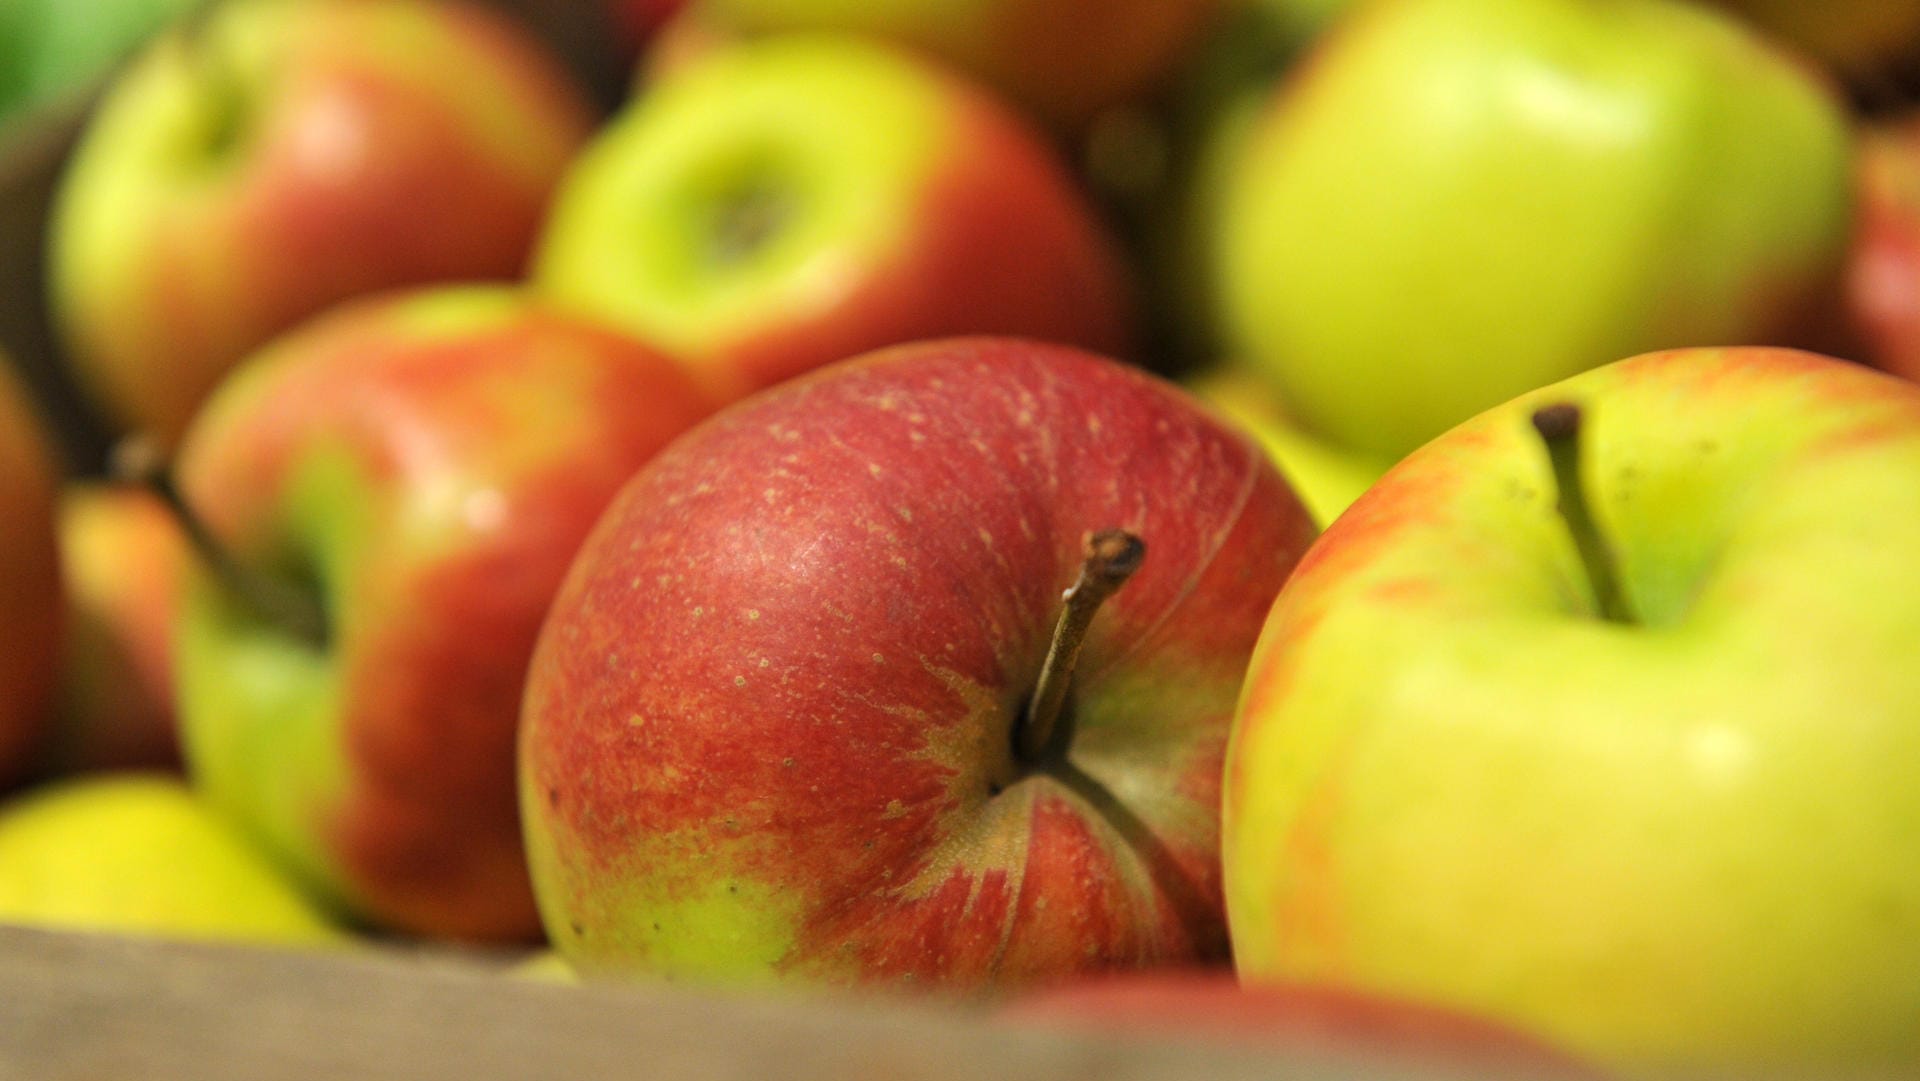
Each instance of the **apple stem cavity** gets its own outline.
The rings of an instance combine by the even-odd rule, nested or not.
[[[1540,408],[1532,416],[1532,422],[1547,450],[1557,486],[1557,510],[1569,530],[1590,581],[1600,616],[1605,620],[1622,623],[1637,623],[1621,588],[1615,555],[1594,521],[1581,470],[1583,414],[1578,404],[1562,402]]]
[[[1132,576],[1143,560],[1147,546],[1138,536],[1121,529],[1107,529],[1088,537],[1085,556],[1077,581],[1062,594],[1063,605],[1023,723],[1017,729],[1017,751],[1024,762],[1038,761],[1052,746],[1064,709],[1074,669],[1093,616],[1100,606]]]
[[[241,599],[256,615],[317,647],[325,643],[327,622],[324,611],[311,594],[251,568],[236,559],[228,548],[213,536],[202,517],[191,508],[180,491],[157,444],[146,436],[134,435],[122,439],[113,448],[109,471],[118,479],[147,488],[161,500],[178,523],[195,553],[229,594]]]

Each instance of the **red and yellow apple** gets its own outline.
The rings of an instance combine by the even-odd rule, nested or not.
[[[52,308],[81,383],[116,422],[173,443],[223,372],[263,342],[342,299],[390,287],[447,280],[511,280],[520,276],[553,186],[590,130],[593,112],[567,72],[516,23],[484,8],[440,0],[261,0],[218,6],[161,37],[108,89],[62,179],[49,235]]]
[[[1844,307],[1861,347],[1861,358],[1879,368],[1912,380],[1920,380],[1920,113],[1907,118],[1870,127],[1862,133],[1858,151],[1855,234],[1848,261]]]
[[[520,843],[513,760],[521,687],[540,621],[580,541],[617,489],[662,445],[710,411],[709,400],[666,358],[602,325],[555,313],[515,291],[480,288],[438,289],[355,302],[278,340],[228,379],[190,430],[177,463],[178,490],[235,563],[308,599],[320,625],[306,625],[264,603],[268,592],[201,570],[189,585],[177,652],[180,722],[190,776],[197,787],[328,899],[370,923],[406,932],[464,938],[530,938],[539,932]]]
[[[1616,363],[1502,404],[1432,441],[1395,466],[1319,538],[1272,609],[1238,711],[1225,784],[1224,872],[1236,963],[1244,981],[1325,983],[1462,1010],[1542,1037],[1625,1077],[1903,1077],[1920,1061],[1920,860],[1911,844],[1920,815],[1920,670],[1911,661],[1920,633],[1920,387],[1853,363],[1783,350],[1734,348],[1658,353]],[[1567,402],[1585,419],[1543,440],[1537,409]]]
[[[0,522],[6,523],[0,530],[0,786],[16,777],[39,746],[51,715],[56,687],[64,613],[56,524],[56,493],[61,470],[47,433],[23,383],[13,374],[8,357],[0,352]]]
[[[660,77],[601,133],[567,175],[540,243],[532,284],[556,303],[618,323],[685,362],[717,393],[734,398],[834,361],[890,344],[965,333],[1020,335],[1119,353],[1132,344],[1134,296],[1124,258],[1056,152],[987,94],[909,54],[848,36],[808,35],[715,45]]]
[[[973,338],[903,346],[837,365],[737,404],[677,442],[636,476],[594,530],[555,601],[530,671],[521,733],[522,804],[535,887],[551,942],[583,974],[645,972],[694,981],[859,984],[955,991],[1056,980],[1092,971],[1225,957],[1218,878],[1220,756],[1254,633],[1313,526],[1259,447],[1167,383],[1089,353],[1017,340]],[[1090,619],[1061,712],[1032,711],[1054,627],[1092,532],[1127,529],[1146,547],[1137,571]]]

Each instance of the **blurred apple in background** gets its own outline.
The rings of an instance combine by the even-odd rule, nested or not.
[[[1301,429],[1258,376],[1235,364],[1220,364],[1188,378],[1184,384],[1204,402],[1255,436],[1303,502],[1318,526],[1324,528],[1391,466],[1391,459],[1335,446]]]
[[[174,644],[181,589],[191,556],[188,544],[169,508],[144,488],[93,481],[73,483],[60,494],[59,536],[68,613],[57,717],[38,757],[41,771],[56,774],[85,770],[179,765],[179,750],[174,710]]]
[[[747,31],[836,30],[873,35],[920,49],[973,74],[1043,121],[1062,128],[1078,125],[1103,109],[1141,97],[1155,88],[1196,44],[1217,7],[1217,0],[790,0],[693,0],[692,8],[720,25]]]
[[[0,5],[0,127],[12,114],[38,106],[63,95],[81,91],[152,33],[196,6],[201,0],[8,0]]]
[[[1627,1077],[1907,1078],[1920,1058],[1920,858],[1912,842],[1920,814],[1920,672],[1911,659],[1920,624],[1920,387],[1856,364],[1785,350],[1726,349],[1658,353],[1608,366],[1494,408],[1399,462],[1319,538],[1274,607],[1248,675],[1226,768],[1224,862],[1236,965],[1248,983],[1307,981],[1434,1002],[1536,1033]],[[1528,422],[1542,405],[1567,402],[1584,418],[1546,438]]]
[[[1920,380],[1920,113],[1899,120],[1883,122],[1867,129],[1861,136],[1857,169],[1857,210],[1854,242],[1848,263],[1846,309],[1861,343],[1861,357],[1875,366],[1913,380]]]
[[[520,844],[512,757],[522,683],[540,621],[580,541],[615,492],[658,448],[710,411],[710,402],[673,363],[622,335],[500,288],[436,289],[355,302],[280,339],[237,371],[194,423],[178,459],[178,488],[237,564],[278,587],[197,572],[189,586],[178,650],[179,711],[189,773],[197,787],[332,901],[377,925],[420,934],[469,938],[528,938],[539,932]]]
[[[1909,0],[1713,0],[1724,7],[1742,15],[1764,31],[1849,75],[1870,75],[1894,61],[1913,58],[1920,45],[1920,3]]]
[[[507,280],[519,277],[554,183],[589,131],[594,115],[570,75],[517,24],[488,10],[435,0],[258,0],[224,5],[159,39],[118,79],[92,119],[63,179],[50,229],[51,303],[79,378],[114,420],[172,443],[225,370],[266,339],[344,298],[392,286],[443,280]]]
[[[108,773],[59,781],[13,796],[0,809],[0,923],[100,932],[289,945],[344,944],[347,934],[307,900],[282,868],[276,867],[237,830],[201,802],[177,775]]]
[[[826,369],[740,403],[683,438],[636,476],[594,530],[554,604],[529,675],[519,766],[530,862],[550,940],[583,974],[644,972],[686,980],[866,984],[949,992],[1058,980],[1089,971],[1226,958],[1218,889],[1218,788],[1226,728],[1257,627],[1313,526],[1257,446],[1168,384],[1092,354],[1024,341],[972,338],[897,347]],[[1094,532],[1127,530],[1146,546],[1135,572],[1084,625],[1083,648],[1049,644]],[[1064,709],[1035,708],[1048,654],[1079,660],[1046,684],[1065,690]]]
[[[597,138],[566,177],[539,247],[533,286],[559,304],[618,323],[687,363],[715,392],[731,399],[870,348],[973,331],[1026,336],[1119,353],[1130,347],[1134,298],[1122,255],[1054,152],[992,98],[908,54],[848,36],[807,35],[717,46],[656,82]]]
[[[36,409],[5,355],[0,353],[0,524],[0,644],[0,787],[17,778],[44,735],[52,713],[65,613],[57,541],[56,506],[60,467]]]
[[[1299,1075],[1307,1075],[1309,1061],[1340,1069],[1340,1076],[1418,1079],[1422,1081],[1508,1079],[1534,1081],[1600,1081],[1602,1073],[1515,1029],[1466,1014],[1411,1001],[1323,986],[1297,985],[1241,986],[1231,973],[1171,970],[1090,978],[1014,998],[1000,1013],[1012,1022],[1108,1037],[1181,1039],[1236,1043],[1284,1053]]]
[[[1358,9],[1297,77],[1283,82],[1241,151],[1214,221],[1218,317],[1231,350],[1267,377],[1304,427],[1339,444],[1396,457],[1464,418],[1521,392],[1621,356],[1665,345],[1755,344],[1795,340],[1835,289],[1849,226],[1850,127],[1836,94],[1799,63],[1720,12],[1665,0],[1406,0]]]

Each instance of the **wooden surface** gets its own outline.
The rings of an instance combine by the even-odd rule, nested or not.
[[[1279,1055],[1227,1045],[1090,1036],[1014,1027],[961,1007],[837,997],[828,1000],[716,995],[663,987],[555,985],[504,975],[499,965],[465,957],[370,950],[315,954],[50,933],[0,926],[0,1077],[10,1081],[525,1081],[701,1081],[1275,1081],[1434,1081],[1457,1074],[1405,1072],[1375,1063]]]

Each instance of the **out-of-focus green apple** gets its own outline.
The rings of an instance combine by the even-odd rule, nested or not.
[[[1335,446],[1303,430],[1290,418],[1264,381],[1237,365],[1222,365],[1188,378],[1185,385],[1202,400],[1255,435],[1306,506],[1318,527],[1325,528],[1391,466],[1391,461],[1376,455]]]
[[[320,944],[346,941],[346,933],[310,904],[283,871],[171,775],[130,773],[93,775],[27,791],[0,806],[0,921],[64,929],[290,944]]]
[[[112,64],[157,29],[196,6],[202,0],[6,0],[0,3],[0,123],[11,113],[73,91],[105,73]]]
[[[1837,280],[1850,222],[1850,130],[1837,95],[1808,69],[1721,12],[1666,0],[1403,0],[1358,8],[1265,108],[1238,159],[1213,225],[1219,319],[1233,351],[1270,378],[1303,426],[1341,444],[1397,456],[1459,421],[1518,393],[1613,359],[1658,347],[1792,341]]]

